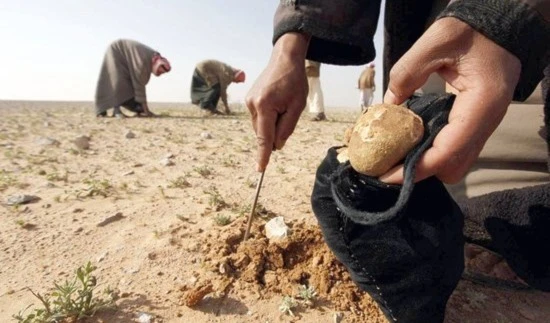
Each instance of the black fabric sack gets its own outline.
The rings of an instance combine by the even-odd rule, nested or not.
[[[318,169],[311,199],[313,208],[326,242],[340,262],[345,265],[355,283],[375,299],[389,320],[401,322],[443,322],[447,301],[460,279],[464,267],[463,217],[460,209],[437,178],[431,177],[414,185],[415,165],[421,155],[432,143],[435,136],[446,123],[454,99],[454,95],[427,95],[420,97],[414,97],[407,102],[407,106],[423,118],[426,132],[422,140],[405,158],[405,179],[403,185],[388,185],[375,178],[356,173],[348,162],[340,164],[337,158],[337,147],[330,148],[325,158]]]

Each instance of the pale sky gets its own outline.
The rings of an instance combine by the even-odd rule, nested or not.
[[[90,0],[86,1],[62,0],[0,0],[0,31],[2,71],[0,75],[0,100],[64,100],[93,101],[98,74],[105,50],[110,42],[120,38],[127,38],[139,41],[153,48],[169,59],[172,65],[172,71],[158,78],[153,76],[147,87],[148,101],[153,102],[190,102],[190,81],[195,64],[204,59],[218,59],[247,72],[247,79],[245,83],[230,85],[228,90],[230,102],[242,102],[247,92],[268,61],[272,47],[273,15],[279,1],[271,0],[192,0],[145,1],[141,0]],[[322,65],[321,82],[327,107],[358,107],[359,95],[355,85],[363,66],[346,67]],[[382,26],[379,21],[375,42],[377,54],[375,61],[377,89],[374,102],[381,101],[382,77]]]

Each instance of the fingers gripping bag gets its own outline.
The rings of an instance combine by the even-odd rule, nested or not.
[[[443,322],[447,301],[458,283],[464,267],[463,250],[464,246],[462,230],[464,221],[461,210],[448,193],[441,181],[433,176],[414,184],[415,166],[423,152],[430,147],[436,135],[447,122],[450,109],[454,100],[454,94],[434,95],[414,96],[406,102],[405,107],[420,117],[424,128],[417,144],[404,156],[404,185],[389,185],[379,181],[375,176],[366,175],[355,170],[349,160],[342,162],[338,155],[343,147],[332,147],[318,168],[311,199],[313,210],[324,236],[325,241],[340,262],[346,267],[355,283],[376,301],[390,322]],[[351,150],[348,155],[353,160]]]

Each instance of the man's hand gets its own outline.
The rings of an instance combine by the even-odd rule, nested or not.
[[[299,118],[305,106],[308,89],[307,80],[305,72],[305,58],[309,41],[309,36],[297,33],[287,33],[279,38],[274,47],[268,64],[254,84],[246,97],[246,104],[251,114],[252,123],[257,139],[258,146],[257,171],[264,171],[267,166],[272,150],[281,149],[295,128]]]
[[[431,73],[437,73],[458,92],[449,116],[449,122],[436,137],[431,148],[427,150],[417,165],[416,181],[435,175],[445,183],[454,183],[460,181],[477,158],[487,140],[502,120],[512,99],[514,90],[519,79],[521,64],[519,59],[463,22],[455,18],[442,18],[434,23],[403,57],[396,63],[390,72],[389,86],[384,98],[385,103],[400,104],[424,84]],[[379,178],[385,183],[403,183],[403,165],[398,165]]]

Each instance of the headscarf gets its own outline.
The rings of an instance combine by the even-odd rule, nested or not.
[[[240,82],[245,82],[245,80],[246,76],[244,71],[240,70],[239,70],[235,73],[234,78],[234,80]]]
[[[164,57],[163,57],[159,54],[155,55],[154,55],[152,59],[153,68],[153,72],[157,73],[161,66],[163,66],[166,72],[168,72],[171,70],[171,66],[168,60]]]

